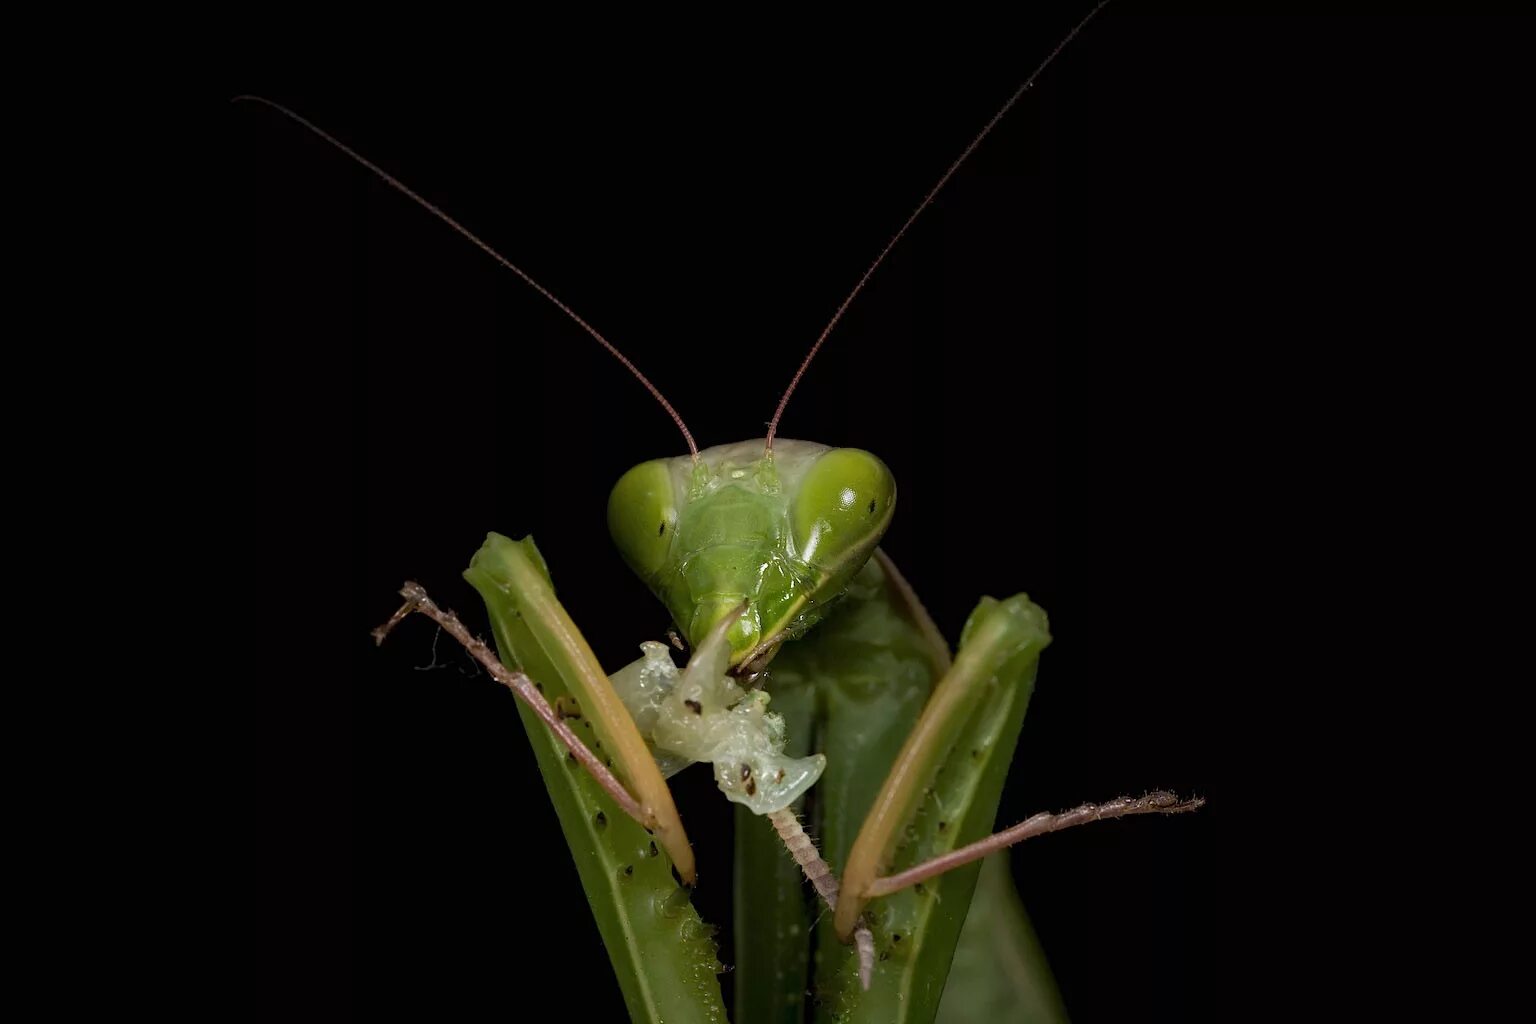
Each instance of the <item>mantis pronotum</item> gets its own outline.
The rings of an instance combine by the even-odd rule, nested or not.
[[[578,594],[574,594],[573,591],[579,590],[579,585],[573,585],[573,583],[568,583],[562,591],[562,597],[567,597],[567,600],[573,600],[573,602],[583,602],[588,599],[583,599]],[[507,410],[510,415],[508,418],[508,427],[515,429],[518,428],[520,416],[515,411]],[[624,416],[625,426],[625,430],[628,430],[628,424],[633,418],[626,412]],[[535,421],[541,422],[549,418],[546,414],[545,416],[535,416]],[[561,572],[561,567],[559,567],[559,563],[556,563],[556,573],[561,574],[562,579],[565,579],[565,574]],[[590,616],[586,617],[578,616],[582,618],[582,625],[590,621]],[[521,421],[525,428],[532,427],[529,421]],[[738,406],[746,403],[744,402],[733,402],[733,407],[740,407]],[[545,385],[541,385],[541,390],[544,390],[547,394],[548,389]],[[683,402],[681,398],[676,400],[687,407],[687,402]],[[521,500],[521,497],[516,497],[511,497],[514,503],[517,500]],[[566,341],[567,347],[574,347],[574,345]],[[633,584],[629,587],[632,594],[634,592]],[[725,353],[720,353],[720,358],[724,359]],[[487,470],[494,471],[493,468],[487,465]],[[510,405],[515,405],[519,402],[513,401]],[[605,487],[605,481],[604,484],[599,484],[598,487]],[[667,448],[657,448],[657,450],[667,450]],[[807,387],[813,387],[813,384],[808,383]],[[673,395],[673,399],[677,399],[677,395]],[[866,297],[863,301],[870,301]],[[535,358],[542,358],[542,356],[535,356]],[[765,388],[765,390],[771,390],[771,388]],[[836,362],[833,363],[834,367],[836,367]],[[436,348],[439,345],[432,345]],[[799,431],[794,431],[794,433],[799,433]],[[622,586],[618,589],[622,591]],[[647,636],[647,634],[642,634],[642,636]],[[519,347],[520,350],[525,347]],[[577,303],[573,301],[573,305]],[[814,382],[814,371],[813,374],[813,379]],[[703,433],[701,429],[699,433]],[[535,456],[539,458],[543,456]],[[593,476],[597,476],[595,472]],[[518,491],[522,491],[520,487]],[[634,639],[634,637],[630,637],[630,639]],[[805,402],[805,399],[801,400]],[[574,505],[574,498],[573,503]]]

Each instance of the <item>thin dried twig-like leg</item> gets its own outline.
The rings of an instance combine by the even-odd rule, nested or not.
[[[1203,797],[1184,800],[1167,791],[1157,791],[1138,798],[1122,797],[1100,804],[1086,804],[1060,814],[1044,813],[1038,814],[1015,826],[891,876],[878,878],[869,887],[868,898],[885,896],[986,856],[990,853],[1031,837],[1094,821],[1148,813],[1176,813],[1194,810],[1205,804]]]
[[[506,668],[481,640],[473,636],[454,614],[437,606],[418,583],[407,581],[400,591],[406,602],[382,625],[371,632],[377,644],[381,644],[393,629],[411,613],[421,613],[436,622],[467,649],[472,656],[495,678],[531,707],[589,773],[615,801],[622,810],[644,827],[650,826],[638,803],[600,759],[587,748],[554,711],[527,675]]]
[[[794,812],[785,807],[767,816],[791,855],[801,867],[804,874],[830,909],[835,911],[840,890],[839,882],[830,867],[820,855],[814,842],[806,832]],[[861,919],[853,935],[859,958],[859,975],[862,988],[866,991],[871,987],[874,962],[874,941],[870,929]]]

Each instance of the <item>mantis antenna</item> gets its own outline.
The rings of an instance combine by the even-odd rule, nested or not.
[[[856,296],[920,214],[927,208],[938,193],[1002,118],[1065,48],[1110,0],[1101,0],[1071,30],[1044,59],[986,124],[940,178],[881,251],[837,309],[798,368],[782,397],[768,426],[766,438],[766,452],[771,456],[774,437],[780,420],[789,400],[807,369],[826,339]]]
[[[640,371],[636,365],[586,321],[550,291],[451,216],[380,167],[313,123],[292,110],[264,97],[246,94],[234,97],[231,102],[253,102],[269,107],[305,128],[356,162],[440,220],[520,278],[551,302],[594,338],[598,343],[623,364],[660,404],[684,436],[694,463],[698,461],[699,454],[695,441],[680,415],[651,381]]]

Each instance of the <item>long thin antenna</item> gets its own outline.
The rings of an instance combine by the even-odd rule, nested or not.
[[[1110,0],[1101,0],[1085,17],[1081,19],[1002,106],[945,172],[876,258],[838,308],[800,365],[780,400],[767,430],[766,451],[771,454],[773,440],[780,420],[789,400],[807,369],[824,342],[853,300],[919,215],[927,208],[938,193],[994,127],[1062,51]]]
[[[682,418],[654,384],[615,346],[551,292],[448,214],[374,163],[316,125],[292,110],[264,97],[252,95],[241,95],[233,98],[232,102],[254,102],[271,108],[307,129],[373,173],[382,180],[439,219],[516,275],[550,301],[588,333],[627,368],[661,405],[682,433],[694,462],[698,461],[698,451],[695,441]]]

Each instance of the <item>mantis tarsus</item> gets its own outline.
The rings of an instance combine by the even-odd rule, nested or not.
[[[578,352],[582,345],[568,339],[557,342],[560,352],[554,352],[545,341],[534,344],[522,344],[514,345],[499,337],[495,343],[508,359],[502,370],[510,381],[524,381],[534,385],[527,390],[539,391],[544,397],[538,403],[538,410],[528,415],[527,407],[519,402],[518,388],[514,388],[502,404],[498,414],[489,419],[492,424],[500,424],[508,431],[525,430],[542,431],[541,423],[548,426],[547,436],[551,439],[567,430],[567,424],[561,421],[561,413],[588,407],[588,401],[564,402],[551,392],[558,389],[539,379],[538,364],[559,364],[568,356],[574,356],[577,364],[591,369],[582,368],[578,387],[583,389],[594,388],[601,396],[595,403],[619,410],[613,417],[613,422],[622,422],[624,431],[637,430],[656,436],[656,441],[646,442],[652,447],[636,444],[636,450],[643,456],[671,450],[675,443],[665,436],[665,421],[656,424],[652,410],[644,407],[644,396],[631,396],[627,389],[634,386],[615,375],[598,358],[601,353],[588,357],[588,353]],[[409,511],[407,517],[433,513],[425,513],[425,509],[441,496],[445,501],[451,494],[457,498],[468,491],[482,491],[486,482],[495,482],[495,478],[501,472],[494,462],[496,444],[492,441],[467,463],[476,467],[476,473],[467,473],[467,467],[457,473],[452,470],[442,471],[442,476],[428,469],[410,485],[410,490],[401,494],[401,507]],[[393,451],[386,456],[390,464],[442,465],[442,461],[430,463],[429,456],[435,458],[439,451],[449,451],[450,459],[467,451],[473,451],[473,439],[466,436],[462,439],[458,437],[459,430],[445,431],[443,435],[432,431],[416,430],[410,421],[409,410],[400,410],[405,414],[396,419],[390,411],[379,414],[379,419],[393,419],[404,444],[404,450]],[[611,609],[626,606],[647,606],[648,598],[635,584],[614,572],[612,589],[602,586],[598,591],[607,591],[615,596],[606,596],[580,593],[588,589],[584,586],[569,582],[562,586],[561,596],[573,606],[573,614],[580,620],[585,629],[590,629],[592,623],[602,619],[606,611],[611,615]],[[758,404],[770,409],[774,392],[781,382],[763,382],[761,390],[767,401],[754,403],[744,396],[738,401],[734,399],[719,410],[703,410],[702,428],[696,420],[693,425],[699,432],[717,439],[740,433],[739,428],[713,426],[728,421],[739,421],[741,407],[756,408]],[[833,392],[837,388],[826,386],[826,381],[839,381],[839,375],[859,368],[860,362],[849,357],[848,350],[858,343],[842,335],[843,354],[834,356],[838,348],[829,348],[827,355],[835,357],[818,367],[823,396]],[[579,422],[570,428],[578,433],[576,441],[533,454],[535,458],[547,465],[560,465],[574,458],[584,462],[586,456],[572,456],[585,448],[585,441],[579,435],[584,430],[600,433],[608,433],[599,427]],[[607,641],[612,645],[605,653],[605,662],[618,662],[628,655],[634,640],[656,635],[658,629],[633,629],[626,626],[615,630],[616,638]],[[476,513],[465,511],[462,501],[454,518],[460,520],[459,527],[471,536],[482,529],[487,522],[500,522],[505,519],[505,507],[495,511],[484,508]],[[682,324],[696,324],[701,321],[713,321],[714,316],[707,312],[688,313],[691,300],[677,296],[676,301],[667,302],[673,312],[665,322],[668,330],[682,330]],[[455,335],[458,325],[447,325],[436,322],[432,326],[432,332],[441,336],[441,343],[435,338],[432,344],[419,347],[419,363],[424,373],[428,363],[441,361],[442,351],[449,343],[449,335]],[[601,510],[601,496],[611,483],[612,472],[593,470],[575,475],[587,478],[588,490],[598,492],[598,503],[586,507]],[[530,505],[538,504],[538,498],[528,503],[527,494],[532,488],[519,486],[507,489],[502,497],[505,505],[520,505],[533,517]],[[450,371],[444,375],[444,384],[466,389],[470,397],[467,401],[477,401],[473,397],[474,383],[469,379],[476,375]],[[876,210],[866,213],[869,218],[889,218],[892,214],[890,209],[904,210],[911,206],[911,196],[923,189],[914,189],[908,184],[905,188],[905,197],[892,207]],[[793,292],[797,301],[805,301],[803,294],[808,284],[802,281],[794,281],[794,287],[782,286],[771,289],[775,302],[783,292]],[[903,485],[908,500],[903,505],[903,517],[912,513],[912,504],[922,509],[922,500],[913,492],[919,490],[920,485]],[[734,344],[721,346],[718,352],[710,358],[727,365],[741,356]],[[768,342],[750,347],[754,364],[765,361],[778,349]],[[561,556],[551,556],[561,579],[571,579],[570,562],[562,552]],[[558,507],[579,508],[591,494],[571,493]],[[806,386],[810,390],[799,399],[806,405],[813,405],[817,376],[813,375]],[[837,289],[846,285],[845,280],[822,291],[830,297],[819,304],[824,307],[830,302],[836,301]],[[849,255],[843,266],[859,267],[866,255],[862,250],[857,250],[856,255]],[[668,387],[668,392],[693,415],[693,406],[703,402],[687,402],[677,394],[677,388]],[[873,419],[881,410],[880,396],[876,396],[865,416],[858,419]],[[465,271],[479,277],[479,270],[469,270],[475,265],[475,255],[469,252],[462,262]],[[511,290],[498,281],[489,286],[498,301]],[[563,294],[572,304],[585,312],[584,299],[569,294],[570,289],[561,289]],[[901,281],[903,273],[920,277],[920,267],[906,266],[905,272],[898,270],[892,275]],[[985,190],[988,180],[984,172],[981,178],[967,175],[977,189]],[[879,301],[875,296],[880,294],[879,283],[871,287],[871,293],[861,300],[867,304]],[[600,551],[608,545],[599,533],[590,540],[595,551]],[[614,459],[613,466],[622,469],[632,462],[637,461],[636,457],[625,456],[625,459]],[[938,360],[938,355],[932,355],[932,345],[924,344],[922,350],[927,353],[925,365]],[[1016,525],[1021,516],[1029,516],[1032,510],[1008,510]],[[590,237],[591,226],[571,227],[574,233]],[[613,315],[604,315],[605,330],[613,336]],[[1008,579],[988,584],[995,591],[1012,584]],[[588,384],[588,380],[598,382],[600,378],[617,379],[616,385],[600,384]],[[377,198],[381,207],[390,202],[390,197],[371,197],[366,200],[370,205]],[[536,302],[530,302],[527,307],[522,306],[521,298],[513,302],[517,309],[536,309]],[[578,374],[557,370],[552,374],[569,380]],[[947,622],[945,631],[953,636],[957,628],[957,622]],[[435,301],[430,306],[433,318],[443,311]],[[956,602],[970,602],[972,594],[951,598]],[[885,294],[893,298],[900,293],[899,287],[892,289],[887,288]],[[940,155],[934,159],[940,167],[950,154]],[[779,361],[783,364],[792,364],[794,357],[792,353]],[[502,399],[487,395],[483,400],[495,404]],[[1013,117],[1023,114],[1028,121],[1028,109],[1022,107]],[[785,273],[786,267],[780,264],[779,271],[780,275],[793,277],[793,273]],[[899,451],[899,445],[886,445],[885,451]],[[866,447],[877,448],[877,442],[858,442]],[[805,171],[807,177],[816,177],[816,172],[808,167]],[[1011,194],[1018,184],[1009,183],[1005,190]],[[497,788],[505,782],[503,777],[493,783],[492,788]],[[979,109],[986,110],[986,104],[971,107],[972,114]],[[443,201],[458,210],[462,210],[462,204]],[[721,327],[711,327],[707,332],[715,336]],[[906,372],[910,378],[918,375],[910,366]],[[966,187],[957,181],[952,188],[957,191]],[[811,421],[814,416],[802,414],[802,422]],[[524,360],[533,362],[534,370],[528,370]],[[563,327],[551,327],[552,332],[564,332]],[[830,280],[835,275],[832,269],[825,273]],[[478,500],[472,497],[472,502],[485,499],[485,494],[479,494]],[[901,454],[892,454],[892,463],[898,460]],[[1071,801],[1058,801],[1059,806],[1067,806]],[[458,262],[458,256],[445,256],[443,257]],[[785,336],[789,329],[783,329],[783,335],[776,329],[776,335]],[[753,230],[749,229],[742,233],[749,236],[753,235]],[[1028,579],[1028,574],[1021,573],[1018,579]],[[444,253],[449,252],[450,244],[444,244]],[[808,430],[795,430],[796,434],[812,432]],[[903,469],[897,466],[897,474],[902,477]],[[531,527],[542,527],[542,522],[535,524],[530,522]],[[1074,795],[1087,795],[1078,788]],[[894,318],[901,319],[904,313],[895,313]],[[432,587],[441,594],[443,589],[436,585]],[[880,231],[876,230],[873,235],[881,239]],[[1121,780],[1117,785],[1126,786],[1126,780]],[[714,246],[710,243],[699,243],[704,247]],[[704,302],[711,301],[710,296],[705,296]],[[960,134],[970,129],[957,129]],[[660,373],[656,373],[657,378],[666,378]],[[854,318],[860,315],[856,312],[850,314]],[[752,415],[767,415],[766,411]],[[539,537],[548,532],[540,530]],[[476,223],[477,228],[483,230],[481,224]],[[391,372],[385,368],[380,372],[387,373]],[[416,451],[416,445],[421,445],[421,450]],[[506,355],[515,352],[515,358]],[[827,163],[840,163],[836,159]],[[1041,204],[1046,204],[1049,200],[1041,200]],[[735,433],[722,433],[732,429]],[[394,562],[399,565],[399,555]],[[848,229],[849,236],[855,229]],[[526,470],[519,470],[519,477]],[[872,200],[870,206],[878,206]],[[431,232],[424,232],[422,236],[427,236]],[[944,425],[936,425],[942,431]],[[954,440],[954,432],[948,437]],[[860,232],[867,237],[869,232]],[[891,192],[900,191],[892,187]],[[842,330],[849,330],[850,324]],[[571,550],[566,543],[565,550]],[[494,714],[501,714],[502,708]],[[934,150],[941,148],[935,144]],[[544,278],[548,278],[548,273],[544,273]],[[687,289],[691,294],[695,289]],[[813,324],[815,319],[807,319]],[[423,333],[418,332],[418,340]],[[535,316],[542,316],[542,311]],[[700,373],[700,378],[707,375]],[[972,428],[964,433],[971,433]]]

